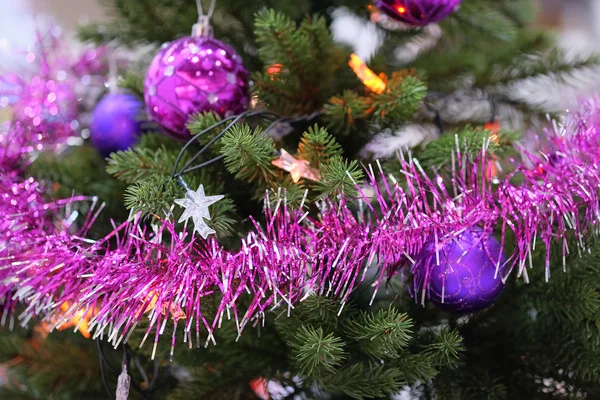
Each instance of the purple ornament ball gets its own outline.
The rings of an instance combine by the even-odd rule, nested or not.
[[[248,73],[242,63],[242,59],[233,48],[213,38],[200,36],[201,37],[184,37],[163,46],[150,65],[146,75],[144,86],[145,100],[149,117],[174,137],[185,140],[190,137],[186,124],[190,116],[196,113],[212,111],[224,117],[241,113],[249,107],[249,88]]]
[[[461,0],[375,0],[375,6],[391,18],[409,25],[420,26],[424,26],[432,23],[441,21],[460,7]]]
[[[90,128],[91,134],[91,141],[94,147],[105,157],[116,151],[125,150],[129,148],[137,142],[142,131],[143,113],[143,106],[141,101],[134,95],[122,93],[110,93],[103,97],[93,111]]]
[[[494,237],[476,226],[468,229],[457,237],[448,239],[438,243],[439,265],[437,265],[438,256],[436,252],[436,246],[435,239],[431,239],[423,249],[414,267],[415,282],[421,290],[425,290],[430,300],[440,308],[448,312],[467,313],[480,311],[490,306],[501,294],[505,286],[502,279],[506,271],[506,259],[500,244]],[[496,277],[496,269],[499,260],[498,274]]]

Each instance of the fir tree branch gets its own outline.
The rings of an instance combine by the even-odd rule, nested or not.
[[[452,152],[456,153],[456,142],[457,138],[460,148],[461,154],[466,154],[469,160],[474,160],[481,155],[484,144],[488,145],[487,150],[487,154],[501,157],[509,151],[513,149],[512,144],[517,138],[516,132],[500,131],[495,134],[495,140],[490,140],[491,131],[467,127],[463,130],[455,133],[448,133],[444,135],[437,140],[426,145],[424,149],[415,153],[415,158],[417,158],[423,167],[428,168],[434,167],[438,169],[450,164],[452,160]]]
[[[319,382],[323,387],[335,393],[343,393],[353,398],[358,399],[381,397],[389,395],[397,391],[406,381],[404,376],[400,370],[396,368],[390,368],[385,365],[379,365],[374,364],[356,364],[346,365],[335,370],[335,372],[322,377]]]
[[[140,147],[136,148],[112,153],[108,160],[107,171],[119,180],[129,183],[135,183],[149,178],[156,175],[169,176],[179,152],[168,150],[164,147],[156,149],[151,149]]]
[[[341,147],[337,142],[325,129],[315,125],[314,127],[310,127],[303,135],[296,154],[296,158],[304,159],[310,162],[313,167],[318,169],[322,163],[326,163],[333,157],[342,155],[342,151]]]
[[[256,15],[255,32],[260,57],[267,67],[278,66],[277,73],[259,73],[254,75],[255,91],[261,101],[271,110],[281,115],[298,115],[309,114],[319,109],[332,94],[335,71],[340,67],[343,57],[333,42],[324,17],[305,18],[299,28],[289,17],[273,10],[263,10]]]
[[[355,185],[361,183],[363,175],[362,171],[358,166],[356,161],[349,162],[338,156],[335,156],[326,163],[321,165],[321,180],[317,183],[317,188],[321,193],[322,196],[329,196],[340,192],[347,196],[353,197],[358,193]]]
[[[363,119],[367,117],[367,112],[371,106],[371,99],[364,97],[353,91],[348,90],[343,92],[340,96],[333,96],[324,107],[324,114],[328,117],[327,124],[329,128],[339,131],[348,132],[353,128],[358,120]]]
[[[341,365],[346,356],[344,349],[345,343],[339,338],[330,333],[325,335],[322,328],[314,328],[301,326],[296,333],[294,338],[289,344],[292,348],[296,362],[304,375],[321,375],[326,372],[334,372],[337,367]]]
[[[461,354],[464,350],[463,342],[461,337],[458,332],[445,329],[443,329],[435,335],[434,342],[427,346],[426,354],[429,354],[435,365],[446,367],[456,367]]]
[[[375,117],[383,124],[388,125],[395,125],[403,123],[413,117],[426,94],[427,88],[420,80],[412,76],[405,77],[397,75],[389,81],[385,91],[380,94],[373,95],[372,102]]]
[[[119,87],[128,91],[134,94],[141,99],[145,98],[144,97],[144,79],[145,77],[142,71],[134,70],[128,70],[124,72],[124,73],[118,83]]]
[[[230,173],[235,174],[235,178],[251,181],[257,180],[260,182],[272,182],[275,170],[271,163],[275,152],[274,144],[271,139],[262,134],[262,131],[258,128],[252,131],[247,124],[233,126],[231,130],[224,135],[222,139],[222,152],[225,156],[225,164]]]
[[[493,85],[504,84],[520,80],[538,78],[544,76],[551,76],[555,81],[563,82],[574,74],[579,71],[600,66],[600,56],[595,55],[585,56],[575,56],[567,55],[565,51],[559,48],[555,48],[543,53],[523,55],[515,59],[511,67],[497,72],[493,75],[488,83]]]
[[[358,318],[350,320],[347,326],[347,334],[353,339],[357,341],[362,351],[369,356],[376,359],[393,358],[397,358],[408,344],[412,336],[413,321],[405,314],[400,313],[392,307],[387,310],[381,310],[374,314],[372,313],[362,312]]]

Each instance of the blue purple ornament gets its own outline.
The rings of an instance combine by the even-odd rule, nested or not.
[[[462,0],[375,0],[375,6],[381,11],[391,18],[409,25],[418,26],[423,26],[440,21],[458,9]]]
[[[467,229],[458,236],[438,239],[437,246],[436,241],[433,237],[423,249],[413,269],[417,296],[425,295],[440,308],[449,312],[466,313],[480,311],[490,306],[501,294],[505,285],[502,279],[506,272],[506,259],[499,243],[493,236],[476,226]]]
[[[144,85],[145,101],[149,117],[173,136],[179,139],[186,139],[190,137],[186,124],[190,116],[196,113],[212,111],[223,117],[241,113],[249,107],[249,88],[248,73],[243,64],[241,58],[232,47],[208,36],[202,35],[195,37],[185,37],[174,41],[163,47],[153,60],[147,72]]]
[[[91,141],[94,146],[103,156],[107,156],[114,152],[128,149],[137,142],[142,131],[143,113],[143,103],[135,96],[130,94],[120,93],[110,93],[103,97],[94,110],[92,114],[92,119],[90,127],[91,135]]]

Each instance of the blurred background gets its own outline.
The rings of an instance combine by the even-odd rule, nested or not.
[[[72,50],[76,53],[85,45],[75,40],[75,30],[78,25],[86,22],[108,20],[110,16],[99,0],[0,0],[0,71],[13,69],[24,64],[23,52],[14,50],[23,50],[33,42],[36,23],[40,24],[51,21],[63,29],[66,37],[71,39]],[[600,51],[600,0],[538,0],[538,19],[540,26],[552,28],[556,33],[559,44],[574,55]],[[572,89],[565,90],[552,81],[537,81],[532,84],[525,84],[517,89],[522,96],[543,101],[552,109],[557,111],[569,108],[582,96],[597,92],[600,88],[600,77],[595,73],[576,76],[571,83]],[[361,34],[356,47],[371,47],[376,40]],[[356,29],[346,27],[350,32]],[[130,53],[129,57],[138,58]]]
[[[97,21],[108,18],[105,11],[98,0],[1,0],[0,4],[0,47],[6,47],[8,43],[25,46],[31,43],[33,36],[34,19],[32,15],[36,14],[41,18],[51,18],[68,32],[72,32],[79,23],[92,20]],[[600,49],[600,23],[600,0],[539,0],[539,20],[541,25],[557,27],[563,46],[580,50]],[[3,59],[9,55],[3,53]]]

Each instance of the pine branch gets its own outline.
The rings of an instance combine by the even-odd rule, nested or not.
[[[577,56],[567,55],[565,51],[559,48],[555,48],[543,53],[524,55],[515,59],[512,65],[507,69],[499,71],[492,75],[489,84],[495,85],[508,83],[520,80],[538,78],[544,76],[550,76],[556,81],[563,82],[577,72],[587,69],[598,67],[600,64],[600,56],[595,55],[585,56]]]
[[[128,70],[124,72],[124,73],[118,83],[119,87],[128,91],[134,94],[141,99],[145,98],[144,97],[144,79],[145,77],[143,71],[133,70]]]
[[[236,178],[250,181],[271,182],[275,174],[275,170],[271,163],[275,153],[275,149],[272,140],[262,133],[261,128],[256,128],[253,132],[249,126],[244,124],[235,126],[222,137],[222,152],[225,156],[225,164],[230,173],[235,174]]]
[[[357,341],[362,351],[369,356],[375,359],[393,358],[397,358],[408,344],[413,334],[412,330],[413,324],[412,320],[405,314],[399,313],[394,307],[387,310],[380,310],[375,314],[366,312],[362,312],[358,318],[350,320],[347,326],[347,334],[353,339]]]
[[[512,144],[517,138],[516,132],[500,131],[495,134],[488,130],[484,130],[468,127],[463,130],[455,133],[448,133],[444,135],[437,140],[430,143],[421,151],[416,152],[415,156],[419,161],[423,167],[428,168],[434,167],[439,169],[450,164],[452,160],[452,152],[456,153],[456,143],[457,137],[462,155],[467,155],[468,159],[472,161],[481,155],[484,144],[488,145],[487,150],[487,154],[501,157],[513,149]],[[490,135],[495,135],[495,140],[490,140]]]
[[[303,135],[296,154],[296,158],[304,159],[310,162],[313,167],[318,169],[322,163],[325,163],[333,157],[342,155],[342,151],[341,147],[337,142],[325,129],[316,125],[313,127],[309,127],[308,129]]]
[[[205,146],[219,134],[222,132],[226,125],[222,125],[214,128],[212,127],[223,119],[218,115],[211,112],[207,112],[205,113],[199,113],[191,116],[188,121],[187,127],[193,137],[202,133],[202,135],[197,138],[197,144],[201,147]],[[206,150],[206,154],[212,157],[219,155],[221,153],[222,145],[221,141],[217,140]],[[208,132],[204,132],[209,129],[211,129]]]
[[[279,71],[254,74],[255,91],[261,101],[271,110],[281,115],[298,115],[309,114],[320,108],[332,94],[335,78],[335,71],[340,67],[343,57],[333,42],[324,17],[305,18],[299,27],[287,16],[273,10],[263,10],[256,15],[255,32],[260,57],[267,67],[277,66]]]
[[[305,195],[306,188],[304,186],[305,181],[294,182],[290,177],[278,182],[277,186],[269,188],[270,192],[269,199],[272,207],[276,207],[277,203],[281,200],[283,202],[284,200],[289,207],[295,208],[300,205]],[[261,191],[260,195],[256,197],[261,198],[259,197],[265,193]]]
[[[354,91],[346,90],[339,96],[333,96],[324,107],[324,113],[328,118],[327,123],[328,127],[336,131],[347,132],[354,128],[357,121],[367,117],[367,112],[371,106],[371,99],[361,96]]]
[[[510,42],[516,38],[517,32],[517,27],[514,21],[506,15],[500,7],[494,2],[478,3],[472,3],[462,4],[460,10],[456,13],[444,24],[447,29],[447,34],[455,41],[458,39],[463,42],[474,42],[480,45],[490,40]]]
[[[419,381],[424,382],[433,379],[439,372],[428,355],[420,353],[416,354],[413,354],[406,352],[394,361],[392,365],[400,370],[405,375],[408,382],[415,382]]]
[[[341,322],[348,314],[352,314],[353,308],[351,304],[347,304],[344,308],[343,312],[339,315],[338,314],[342,305],[340,301],[332,299],[328,297],[313,295],[297,305],[291,317],[284,314],[280,315],[276,320],[276,325],[278,333],[287,341],[293,341],[294,336],[301,326],[317,326],[321,328],[326,332],[337,332]]]
[[[355,185],[361,183],[363,175],[362,171],[358,166],[356,161],[349,162],[338,156],[335,156],[326,163],[321,165],[321,181],[319,182],[316,189],[320,191],[322,196],[329,196],[338,193],[342,193],[347,196],[353,197],[358,193]]]
[[[156,175],[169,176],[179,152],[171,151],[163,147],[156,149],[151,149],[140,147],[136,148],[112,153],[108,160],[107,171],[116,178],[127,183],[135,183],[149,178]]]
[[[174,199],[183,196],[183,190],[174,180],[166,178],[161,174],[156,174],[152,175],[147,175],[141,180],[135,181],[125,190],[124,199],[126,208],[135,213],[141,212],[145,215],[149,214],[168,215]]]
[[[325,335],[321,327],[316,328],[301,326],[296,333],[294,339],[288,344],[291,346],[294,357],[302,373],[310,376],[314,375],[318,376],[326,372],[334,372],[342,363],[346,356],[344,349],[345,343],[339,338],[330,333]]]
[[[335,373],[324,376],[319,382],[324,388],[335,393],[343,393],[355,399],[360,399],[387,396],[399,390],[402,385],[406,383],[405,377],[399,369],[395,368],[390,368],[384,365],[372,364],[360,364],[346,365],[340,368],[336,369]]]
[[[461,353],[465,351],[461,336],[455,331],[451,331],[447,329],[444,329],[435,335],[435,341],[427,346],[426,354],[428,354],[436,365],[446,367],[456,367]]]
[[[426,94],[427,88],[420,80],[415,77],[411,76],[404,77],[398,74],[389,81],[385,91],[380,94],[373,95],[372,102],[372,107],[377,120],[386,125],[397,125],[405,122],[409,120],[413,117]]]
[[[124,195],[126,207],[133,213],[140,212],[144,215],[154,214],[161,216],[172,216],[176,222],[183,210],[177,206],[171,211],[174,199],[184,197],[184,191],[174,180],[157,173],[134,183],[127,187]],[[218,239],[231,236],[236,232],[236,228],[239,223],[239,218],[236,214],[236,209],[233,200],[229,198],[224,198],[209,208],[211,219],[206,223],[216,231]],[[209,171],[202,171],[195,175],[186,176],[187,183],[194,189],[198,187],[200,183],[204,184],[207,193],[222,193],[223,185],[215,184],[207,178]]]

